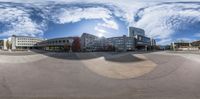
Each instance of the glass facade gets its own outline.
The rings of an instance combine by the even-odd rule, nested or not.
[[[133,37],[137,35],[145,36],[145,31],[142,29],[134,27],[129,27],[129,37]]]

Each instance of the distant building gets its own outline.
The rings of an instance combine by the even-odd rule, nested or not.
[[[86,33],[83,33],[81,36],[81,49],[83,50],[88,49],[86,48],[90,45],[87,45],[91,42],[93,42],[98,39],[98,37],[94,35]]]
[[[200,40],[196,41],[195,41],[191,43],[192,45],[193,46],[198,48],[199,50],[200,48]]]
[[[39,38],[32,37],[26,36],[16,36],[14,35],[8,38],[9,39],[4,39],[4,48],[5,50],[10,49],[14,50],[19,49],[30,49],[34,47],[35,47],[35,45],[39,42],[43,41],[43,39]]]
[[[151,48],[149,49],[154,50],[156,49],[156,40],[151,38]]]
[[[129,27],[129,37],[133,37],[137,35],[144,36],[145,36],[145,31],[142,29],[134,27]]]
[[[172,50],[176,51],[180,51],[191,50],[199,50],[199,48],[191,44],[193,43],[185,41],[184,41],[180,40],[182,41],[178,41],[171,43],[171,46]],[[195,44],[194,42],[193,44]]]

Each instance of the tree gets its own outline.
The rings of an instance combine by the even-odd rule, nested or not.
[[[80,52],[81,48],[81,42],[79,41],[81,41],[79,37],[75,37],[73,42],[72,45],[72,51],[75,52]]]
[[[115,51],[115,46],[111,45],[108,45],[107,47],[107,51]]]
[[[68,44],[64,44],[64,51],[67,52],[70,50],[70,46]]]

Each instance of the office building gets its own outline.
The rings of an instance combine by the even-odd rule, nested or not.
[[[134,27],[129,27],[129,37],[134,37],[135,39],[135,46],[137,50],[151,50],[155,49],[156,42],[155,39],[152,39],[146,36],[145,35],[145,31],[142,29]]]
[[[86,51],[104,51],[106,46],[106,38],[104,37],[100,37],[102,38],[99,38],[93,41],[88,43],[86,47],[87,48]]]
[[[117,51],[128,51],[135,50],[135,38],[131,37],[128,37],[124,35],[123,36],[115,37],[107,38],[106,41],[107,46],[111,46],[109,45],[114,46],[116,52]]]
[[[105,38],[104,37],[102,38],[97,39],[89,43],[88,43],[86,47],[88,51],[112,51],[110,50],[115,51],[130,51],[135,50],[135,38],[133,37],[128,37],[124,35],[124,36],[115,37]]]
[[[156,41],[155,40],[145,36],[145,31],[142,29],[137,28],[133,27],[130,27],[129,30],[129,36],[124,35],[122,36],[106,38],[104,37],[98,37],[94,35],[88,33],[84,33],[80,36],[82,37],[68,37],[56,38],[45,40],[38,38],[31,37],[25,36],[16,36],[14,35],[11,37],[0,42],[3,42],[3,48],[6,49],[29,49],[34,48],[41,49],[49,51],[76,51],[74,52],[81,51],[124,51],[143,50],[151,50],[155,47],[156,43]]]
[[[98,39],[98,37],[94,35],[86,33],[83,33],[81,36],[81,49],[83,50],[90,49],[86,47],[90,46],[88,44],[92,42],[93,42]]]
[[[63,37],[61,38],[56,38],[50,39],[37,43],[37,47],[40,49],[46,50],[49,51],[72,51],[72,45],[74,41],[74,38],[76,37]]]
[[[9,39],[4,39],[4,48],[5,50],[10,49],[14,50],[25,49],[30,49],[34,48],[37,43],[43,41],[43,39],[34,37],[24,36],[18,36],[14,35],[8,38]]]
[[[129,27],[129,37],[135,37],[137,35],[145,36],[145,31],[142,29],[134,27]]]
[[[151,44],[151,39],[145,36],[140,35],[136,35],[135,39],[136,37],[136,45],[135,45],[138,50],[148,50],[150,48]],[[152,42],[152,44],[153,44],[153,43]]]
[[[155,39],[151,39],[151,38],[145,36],[145,31],[142,29],[137,28],[133,27],[130,27],[129,30],[129,35],[128,37],[124,35],[124,36],[115,37],[105,38],[98,38],[97,36],[89,34],[84,33],[81,37],[82,50],[83,49],[90,51],[102,51],[109,50],[110,48],[115,50],[116,51],[123,51],[140,50],[151,50],[155,49],[156,43]]]

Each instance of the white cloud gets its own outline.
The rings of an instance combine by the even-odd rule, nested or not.
[[[113,29],[118,30],[119,28],[118,24],[113,20],[111,19],[112,20],[107,19],[103,19],[104,21],[104,23],[99,23],[98,26],[103,27],[109,28]]]
[[[172,39],[168,38],[169,39],[163,39],[157,42],[157,44],[161,45],[165,45],[170,43],[171,41],[172,43]]]
[[[100,37],[104,36],[109,33],[109,32],[105,30],[100,28],[97,26],[93,29],[95,30],[98,37]]]
[[[101,7],[85,8],[78,8],[74,7],[76,8],[68,8],[70,9],[66,8],[59,9],[52,15],[52,19],[53,19],[55,23],[59,23],[61,24],[68,23],[73,22],[71,23],[77,22],[83,19],[102,19],[111,18],[112,16],[111,17],[111,12],[107,9]]]
[[[43,34],[43,29],[41,28],[45,25],[43,24],[38,24],[34,22],[33,21],[30,17],[29,13],[28,13],[24,10],[21,8],[21,9],[10,7],[6,7],[4,8],[0,8],[0,23],[4,24],[3,25],[3,27],[1,27],[2,31],[0,34],[2,36],[6,36],[15,35],[13,34],[18,35],[28,35],[32,36],[41,35]]]
[[[124,1],[120,0],[41,0],[43,1],[39,0],[0,0],[0,2],[17,2],[22,3],[26,2],[30,3],[41,2],[47,2],[51,1],[60,2],[114,2],[121,3],[125,3],[129,4],[130,3],[131,4],[135,2],[191,2],[191,0],[163,0],[165,1],[161,0],[122,0]],[[200,1],[200,0],[192,0],[193,2],[198,1],[196,2]]]
[[[147,0],[78,0],[55,0],[53,1],[58,2],[54,4],[68,4],[68,5],[72,4],[74,6],[66,7],[65,6],[57,7],[56,9],[49,7],[48,3],[43,7],[39,8],[50,17],[46,19],[54,22],[59,24],[72,23],[80,21],[84,19],[102,19],[105,23],[99,23],[95,30],[102,33],[106,33],[108,32],[101,28],[106,28],[118,30],[119,28],[118,24],[114,21],[113,16],[118,17],[122,20],[126,21],[127,25],[139,27],[145,29],[147,35],[162,40],[158,43],[164,43],[168,42],[173,41],[172,37],[176,32],[178,30],[182,30],[186,28],[195,24],[200,21],[200,11],[199,9],[200,5],[195,3],[167,3],[161,4],[162,0],[153,0],[154,2]],[[0,8],[0,22],[5,23],[3,22],[9,23],[5,26],[9,29],[2,33],[5,35],[10,35],[14,33],[18,34],[29,35],[36,35],[44,33],[43,27],[45,27],[45,23],[41,23],[39,24],[33,21],[30,17],[30,13],[27,12],[26,9],[10,8]],[[15,2],[39,2],[42,0],[9,0]],[[185,0],[167,0],[172,2],[181,1],[187,1]],[[84,5],[84,7],[77,6],[76,3],[80,5]],[[44,0],[43,2],[50,1],[48,0]],[[57,6],[52,3],[53,7]],[[9,1],[7,0],[0,0],[1,1]],[[98,4],[94,6],[91,5]],[[48,17],[44,15],[43,17]],[[195,0],[198,1],[200,0]]]
[[[178,38],[174,41],[177,42],[183,41],[186,42],[192,42],[197,40],[195,39],[188,38],[182,37],[184,38]]]
[[[97,31],[97,33],[104,33],[102,34],[107,33],[108,33],[106,30],[102,29],[98,28],[100,27],[96,27],[93,29]]]
[[[170,3],[172,4],[163,4],[152,6],[149,7],[140,12],[138,15],[140,19],[132,24],[137,27],[139,27],[145,29],[147,35],[158,39],[161,39],[161,41],[157,43],[164,43],[167,41],[173,41],[173,36],[177,31],[186,29],[190,26],[191,28],[192,26],[197,24],[200,20],[200,12],[199,10],[195,10],[199,7],[200,7],[198,4],[193,4],[175,3],[176,4]]]

